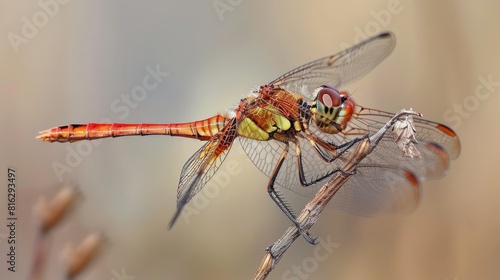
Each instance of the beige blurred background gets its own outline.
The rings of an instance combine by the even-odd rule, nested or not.
[[[202,144],[194,140],[165,137],[124,138],[101,141],[98,145],[47,144],[34,139],[38,131],[62,124],[100,121],[105,118],[118,122],[179,122],[206,118],[233,106],[252,88],[269,81],[298,65],[338,51],[359,41],[360,32],[371,35],[385,29],[396,33],[397,45],[392,55],[362,80],[347,86],[360,104],[391,111],[412,107],[430,119],[448,124],[457,130],[462,142],[462,153],[445,179],[425,183],[420,207],[412,214],[402,217],[363,218],[339,212],[326,212],[311,232],[335,244],[336,249],[320,252],[321,258],[314,257],[316,248],[298,239],[268,279],[498,279],[500,274],[500,192],[498,128],[500,97],[499,1],[411,1],[407,0],[347,1],[207,1],[196,3],[188,1],[69,1],[47,17],[39,3],[24,0],[0,2],[0,104],[1,123],[0,279],[26,279],[32,261],[36,224],[31,210],[39,196],[53,196],[63,183],[76,183],[83,195],[69,218],[51,233],[51,247],[45,279],[62,279],[63,269],[57,253],[68,243],[76,243],[90,232],[105,232],[108,242],[98,258],[78,279],[251,279],[266,249],[290,224],[264,191],[267,179],[246,157],[237,142],[222,169],[230,180],[221,175],[218,182],[211,182],[212,193],[202,193],[206,203],[190,204],[193,214],[188,220],[180,220],[170,232],[165,228],[175,209],[176,186],[182,165]],[[8,166],[17,169],[17,259],[17,273],[6,272],[6,171]],[[139,102],[127,106],[120,97],[128,94],[157,66],[169,74]],[[78,149],[86,155],[70,167],[66,161],[69,153]],[[23,35],[24,18],[33,23],[34,16],[40,27]],[[58,178],[53,166],[59,162],[69,169]],[[289,195],[297,210],[306,202]],[[481,86],[481,79],[496,82],[489,89]],[[452,110],[465,104],[463,115]],[[473,94],[479,89],[481,100]]]

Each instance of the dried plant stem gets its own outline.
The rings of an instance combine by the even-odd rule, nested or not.
[[[355,172],[359,162],[365,158],[374,149],[385,134],[392,126],[397,121],[402,117],[412,115],[421,116],[421,114],[415,112],[411,110],[402,110],[393,117],[374,135],[361,141],[354,147],[355,151],[351,155],[342,168],[343,172],[337,172],[333,178],[321,188],[312,200],[306,205],[297,218],[297,220],[303,230],[307,231],[317,222],[322,211],[340,188]],[[273,269],[283,256],[286,251],[301,234],[296,226],[290,226],[277,241],[267,248],[263,259],[253,279],[258,280],[265,279]]]
[[[34,249],[34,258],[29,278],[31,280],[42,280],[43,278],[44,267],[44,263],[47,258],[49,246],[49,238],[43,230],[38,230],[36,235]]]

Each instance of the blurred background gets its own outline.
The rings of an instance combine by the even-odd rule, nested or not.
[[[62,279],[63,269],[58,252],[68,243],[77,243],[90,232],[104,232],[107,241],[99,256],[77,279],[250,279],[261,261],[265,248],[278,239],[290,223],[269,198],[265,188],[268,180],[242,152],[237,142],[219,173],[210,183],[210,188],[189,205],[189,216],[181,219],[170,232],[166,226],[174,212],[178,179],[183,164],[203,144],[195,140],[165,137],[137,137],[109,139],[94,143],[48,144],[34,139],[39,131],[59,125],[103,121],[149,123],[181,122],[202,119],[233,107],[252,89],[306,62],[338,51],[380,31],[391,30],[396,34],[397,46],[389,58],[361,80],[346,87],[360,104],[389,111],[412,107],[429,119],[447,124],[456,130],[462,142],[462,155],[452,163],[448,176],[440,180],[424,182],[422,200],[415,213],[399,217],[363,218],[340,212],[325,212],[312,232],[325,241],[318,249],[298,239],[268,279],[498,279],[500,272],[500,222],[496,215],[500,210],[498,127],[500,96],[500,22],[498,1],[412,1],[406,0],[346,1],[268,1],[264,3],[239,0],[183,1],[38,1],[1,1],[0,16],[0,121],[1,143],[0,279],[26,279],[31,265],[37,224],[31,209],[40,196],[52,197],[65,183],[77,184],[82,196],[68,218],[51,233],[51,245],[44,279]],[[8,166],[17,171],[17,273],[7,272],[7,223],[6,202]],[[140,92],[143,81],[152,71],[157,73],[155,86]],[[308,201],[289,194],[296,210]]]

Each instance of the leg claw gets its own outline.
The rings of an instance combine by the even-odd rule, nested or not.
[[[339,171],[341,172],[345,175],[355,175],[356,173],[356,171],[355,170],[351,171],[347,171],[341,170]]]
[[[318,243],[317,241],[318,237],[319,236],[312,237],[308,231],[304,230],[300,227],[300,224],[296,223],[295,225],[297,228],[299,232],[307,242],[313,245],[319,244]]]

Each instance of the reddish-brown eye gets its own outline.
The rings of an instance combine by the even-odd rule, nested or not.
[[[318,101],[322,103],[324,106],[329,107],[337,107],[341,105],[341,98],[339,92],[331,88],[324,88],[320,90],[319,91],[317,95]]]

